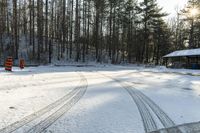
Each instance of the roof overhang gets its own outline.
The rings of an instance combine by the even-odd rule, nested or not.
[[[184,50],[176,51],[162,57],[165,58],[180,57],[195,57],[200,56],[200,48],[196,49],[194,49]]]

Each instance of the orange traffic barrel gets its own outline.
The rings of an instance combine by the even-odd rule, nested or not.
[[[12,71],[13,62],[13,58],[12,57],[8,57],[6,60],[5,65],[5,70],[8,71]]]
[[[24,59],[20,59],[19,66],[21,69],[24,69],[25,65],[25,60]]]

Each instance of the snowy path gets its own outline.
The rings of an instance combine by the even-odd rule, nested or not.
[[[98,69],[113,77],[116,77],[130,85],[134,88],[136,88],[142,92],[147,96],[152,99],[147,102],[154,101],[169,115],[170,119],[171,117],[176,124],[181,126],[172,126],[172,128],[167,128],[169,133],[180,133],[178,132],[187,133],[194,133],[200,132],[200,123],[198,122],[200,119],[200,114],[198,111],[200,108],[199,103],[200,105],[200,87],[199,89],[200,81],[200,76],[194,76],[190,74],[189,75],[176,73],[166,73],[158,72],[160,73],[148,72],[140,71],[136,69],[130,70],[124,70],[118,69],[122,72],[114,72],[115,69],[112,68],[112,70],[106,70]],[[159,130],[161,133],[167,130]],[[165,115],[161,115],[162,118]],[[168,127],[167,125],[163,127]],[[158,128],[163,128],[162,126]]]
[[[60,117],[67,111],[76,103],[77,103],[84,94],[86,92],[87,86],[87,80],[81,74],[81,80],[79,85],[74,89],[68,93],[68,94],[61,98],[56,101],[57,102],[52,103],[44,108],[39,110],[39,111],[32,113],[34,114],[29,115],[18,121],[0,130],[0,133],[19,132],[31,132],[35,133],[37,132],[41,132],[44,130],[54,122]],[[36,119],[39,119],[40,122],[27,131],[22,127],[25,126],[30,126],[30,127],[35,123],[30,123]],[[46,116],[48,117],[46,119],[45,117],[43,121],[40,121],[44,118],[41,118],[41,117],[46,114],[51,114]],[[20,128],[24,129],[20,131],[17,130]],[[52,114],[49,112],[53,112]]]
[[[192,124],[186,124],[200,121],[200,87],[200,77],[184,74],[155,72],[145,71],[137,68],[123,67],[91,67],[56,67],[50,66],[46,67],[29,68],[22,71],[17,69],[12,73],[1,72],[0,75],[0,127],[0,133],[38,133],[42,132],[55,133],[139,133],[145,133],[157,130],[164,132],[164,130],[158,130],[166,127],[172,133],[186,133],[185,130],[193,132],[192,128],[200,129],[200,124],[196,123]],[[183,125],[179,127],[175,126]]]
[[[144,133],[142,122],[139,113],[135,104],[129,95],[125,90],[121,89],[120,85],[114,81],[108,78],[103,77],[97,73],[88,72],[84,74],[87,77],[89,86],[86,94],[77,105],[64,116],[48,129],[49,133],[53,132],[62,133],[66,132],[69,133],[125,133],[123,132],[130,133]]]
[[[67,94],[71,91],[79,84],[80,78],[77,73],[71,70],[67,71],[63,71],[62,69],[48,68],[48,69],[41,67],[39,68],[34,68],[28,69],[24,71],[17,70],[13,73],[2,73],[0,77],[0,84],[1,82],[0,91],[0,98],[1,96],[0,105],[1,109],[0,118],[0,126],[4,128],[0,130],[2,133],[14,131],[15,130],[27,123],[46,113],[61,103],[66,100],[67,97],[71,97]],[[11,89],[10,85],[16,86]]]
[[[43,131],[53,124],[53,123],[63,115],[70,109],[82,98],[85,93],[87,89],[88,83],[87,84],[87,80],[82,74],[81,76],[81,81],[79,86],[78,84],[78,88],[77,86],[73,91],[66,95],[67,96],[69,96],[63,99],[64,105],[63,105],[55,112],[36,125],[27,131],[29,133],[39,133]],[[70,94],[71,96],[68,95]]]
[[[155,114],[164,127],[165,128],[167,128],[175,126],[175,124],[163,110],[157,105],[148,97],[138,90],[134,88],[130,85],[117,79],[111,78],[113,77],[108,77],[114,80],[120,84],[121,84],[122,87],[127,90],[130,95],[133,99],[137,106],[143,121],[144,129],[145,127],[145,132],[149,132],[158,130],[158,127],[156,122],[153,117],[154,117]],[[151,113],[152,111],[154,114],[154,115]],[[176,132],[178,133],[178,128]]]

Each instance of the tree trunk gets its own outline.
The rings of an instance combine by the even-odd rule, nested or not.
[[[75,10],[76,14],[75,18],[76,16],[75,21],[75,40],[76,50],[76,54],[75,61],[78,62],[80,58],[80,53],[79,42],[80,44],[79,39],[79,33],[80,35],[79,31],[80,27],[79,26],[79,20],[80,22],[79,17],[79,0],[76,0],[76,9]]]
[[[14,43],[13,50],[15,51],[13,51],[15,59],[18,59],[18,47],[19,49],[18,42],[18,26],[17,28],[18,24],[17,11],[17,0],[13,0],[13,25],[14,39]]]
[[[46,0],[45,13],[45,52],[49,51],[48,50],[48,0]]]

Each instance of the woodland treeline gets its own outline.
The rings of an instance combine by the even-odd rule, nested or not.
[[[0,0],[0,59],[2,63],[7,56],[11,56],[15,59],[24,58],[29,61],[33,61],[43,63],[50,63],[55,60],[74,61],[79,61],[83,62],[90,61],[118,63],[128,62],[131,63],[148,63],[163,64],[162,56],[172,51],[181,49],[192,48],[196,48],[200,47],[200,20],[199,22],[200,15],[195,11],[199,10],[200,2],[197,0],[190,0],[184,9],[177,10],[177,16],[168,21],[164,20],[168,14],[164,12],[162,8],[158,5],[156,0],[145,0],[138,2],[135,0]]]

